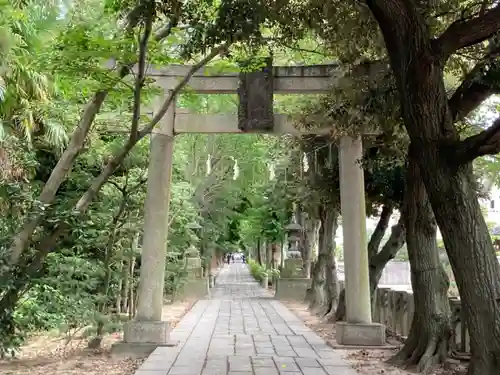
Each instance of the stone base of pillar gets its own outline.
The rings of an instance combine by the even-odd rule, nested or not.
[[[382,346],[386,345],[385,326],[379,323],[359,323],[337,322],[336,325],[336,339],[339,345],[366,346]]]
[[[306,296],[307,289],[311,286],[311,279],[305,278],[277,278],[275,298],[281,300],[299,301],[301,302],[305,300]]]
[[[168,322],[162,321],[131,321],[124,324],[124,338],[122,342],[115,343],[111,349],[111,355],[118,357],[124,357],[128,356],[135,357],[141,357],[149,355],[158,347],[172,347],[177,345],[177,342],[169,339],[170,326]]]

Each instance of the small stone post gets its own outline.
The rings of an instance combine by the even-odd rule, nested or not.
[[[348,136],[343,136],[340,141],[340,182],[344,261],[346,304],[346,322],[337,322],[337,340],[339,344],[352,345],[385,345],[385,329],[382,324],[372,323],[371,308],[371,300],[369,282],[369,275],[366,232],[366,218],[364,176],[363,169],[360,163],[363,156],[362,139]]]

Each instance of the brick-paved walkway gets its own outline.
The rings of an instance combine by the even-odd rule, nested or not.
[[[134,375],[353,375],[357,372],[298,318],[278,301],[272,299],[272,295],[257,284],[250,275],[245,264],[237,263],[224,267],[217,279],[217,285],[212,291],[212,299],[199,301],[184,317],[171,334],[171,339],[180,341],[177,346],[157,348]]]

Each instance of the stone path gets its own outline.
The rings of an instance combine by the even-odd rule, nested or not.
[[[225,267],[218,276],[216,287],[212,289],[212,298],[208,300],[200,300],[185,316],[171,333],[171,339],[180,341],[176,347],[165,347],[157,348],[137,371],[134,375],[353,375],[357,372],[298,318],[278,301],[272,299],[272,294],[261,287],[252,279],[245,264],[235,263]]]

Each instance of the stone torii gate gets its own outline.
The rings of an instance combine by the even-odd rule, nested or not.
[[[125,326],[123,346],[130,347],[140,346],[147,352],[158,346],[169,346],[168,322],[161,322],[166,257],[165,250],[167,238],[173,151],[175,135],[186,133],[246,133],[238,128],[238,114],[190,114],[176,110],[175,101],[160,122],[159,128],[154,130],[152,136],[144,219],[144,236],[136,318]],[[341,208],[345,267],[346,321],[337,323],[337,342],[347,345],[385,345],[385,329],[383,325],[372,323],[366,233],[365,196],[363,170],[357,161],[362,158],[362,139],[343,136],[340,140],[340,174]],[[272,67],[272,88],[275,93],[288,94],[292,93],[317,94],[330,92],[332,85],[349,85],[351,80],[338,65],[321,65],[317,66]],[[214,73],[203,67],[190,80],[188,86],[193,92],[203,94],[237,93],[240,84],[239,73]],[[171,66],[166,68],[149,69],[147,73],[164,92],[164,99],[177,86],[178,82],[188,74],[190,66]],[[274,114],[274,127],[260,133],[285,134],[326,134],[330,129],[299,130],[295,128],[291,119],[281,114]]]

